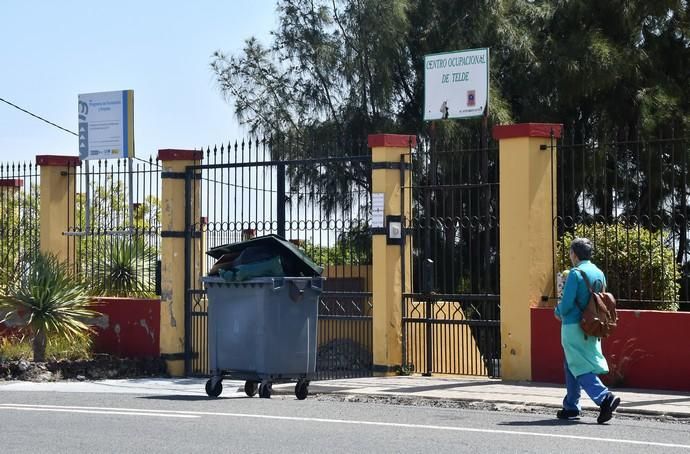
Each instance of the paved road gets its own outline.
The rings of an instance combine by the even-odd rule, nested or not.
[[[687,424],[664,423],[647,420],[616,419],[609,425],[597,425],[594,418],[588,416],[577,422],[565,423],[555,420],[552,415],[385,405],[310,398],[301,402],[290,396],[275,396],[271,399],[248,398],[228,391],[219,399],[212,400],[202,395],[151,393],[147,394],[51,392],[38,391],[0,392],[0,415],[3,453],[101,452],[146,453],[223,452],[260,453],[421,452],[427,453],[462,452],[526,452],[653,453],[690,452],[690,434]]]

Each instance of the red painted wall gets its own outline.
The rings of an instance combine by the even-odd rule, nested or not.
[[[7,338],[15,336],[19,337],[23,334],[19,328],[19,319],[12,319],[4,323],[0,323],[0,338]],[[7,313],[0,311],[0,320],[4,319]]]
[[[655,389],[690,391],[690,312],[673,312],[618,310],[619,319],[616,331],[603,341],[603,350],[609,364],[610,373],[602,378],[609,386]],[[532,365],[532,379],[535,381],[563,383],[563,355],[560,343],[560,323],[553,317],[553,308],[531,308]]]
[[[11,337],[15,335],[20,335],[20,331],[14,328],[7,327],[4,323],[0,323],[0,338],[7,337],[7,338]]]
[[[96,322],[96,333],[93,346],[95,353],[106,353],[122,357],[134,358],[141,357],[158,357],[160,353],[159,343],[160,337],[160,299],[147,299],[104,297],[96,299],[97,305],[94,309],[104,314]]]

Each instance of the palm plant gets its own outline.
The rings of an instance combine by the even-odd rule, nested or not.
[[[33,337],[33,351],[34,361],[44,362],[48,339],[63,339],[72,342],[87,336],[91,330],[85,321],[100,314],[89,307],[93,305],[84,285],[72,274],[68,265],[60,260],[53,254],[36,252],[29,260],[26,267],[17,281],[11,283],[6,295],[0,295],[0,311],[6,312],[2,322],[12,318],[23,320],[23,329],[28,331]]]
[[[142,239],[127,239],[115,239],[105,244],[99,249],[95,263],[89,277],[90,283],[90,290],[94,295],[109,296],[152,296],[155,292],[155,279],[157,252]]]

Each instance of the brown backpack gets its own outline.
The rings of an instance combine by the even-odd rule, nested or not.
[[[584,309],[580,307],[582,314],[580,325],[585,335],[602,338],[607,336],[617,327],[616,298],[610,293],[606,291],[602,284],[602,290],[598,292],[593,289],[585,273],[578,269],[576,269],[583,278],[587,286],[590,293],[589,301]]]

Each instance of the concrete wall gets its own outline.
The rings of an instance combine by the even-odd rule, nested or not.
[[[674,312],[618,310],[619,319],[618,327],[614,333],[603,341],[603,349],[611,371],[607,376],[602,377],[607,384],[614,386],[685,391],[690,391],[690,312]],[[560,323],[553,318],[553,308],[531,308],[532,344],[532,380],[544,382],[563,383],[563,355],[560,343]]]
[[[495,126],[493,130],[493,137],[499,141],[500,246],[501,343],[501,373],[503,378],[509,380],[531,380],[530,308],[539,305],[542,296],[551,294],[553,285],[552,274],[554,231],[552,216],[556,212],[555,179],[552,170],[557,153],[550,149],[551,137],[558,138],[562,129],[560,124],[527,124]]]
[[[95,330],[93,337],[93,353],[104,353],[116,356],[130,358],[156,357],[160,356],[160,299],[112,297],[96,298],[94,309],[104,315],[88,322]],[[13,336],[30,335],[23,331],[20,320],[14,322],[0,323],[0,338]]]
[[[147,357],[158,357],[160,353],[160,299],[152,299],[104,297],[96,299],[97,305],[94,309],[104,314],[96,321],[93,351],[97,353],[106,353],[117,356],[130,358]]]

